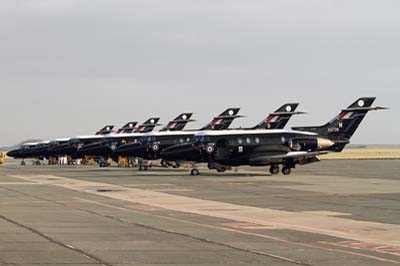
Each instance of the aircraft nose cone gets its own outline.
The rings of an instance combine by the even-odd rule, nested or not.
[[[161,158],[171,160],[187,160],[189,161],[199,159],[197,158],[201,155],[200,154],[198,150],[193,144],[189,143],[185,144],[182,144],[173,146],[166,149],[161,152]]]
[[[78,150],[81,152],[88,152],[96,149],[100,147],[101,147],[101,145],[97,143],[92,143],[94,144],[89,144],[84,146],[80,149]]]
[[[114,151],[114,154],[118,156],[133,156],[136,154],[134,153],[145,146],[142,143],[138,142],[135,143],[130,143],[118,146]]]
[[[13,150],[8,152],[5,154],[9,157],[15,157],[17,155],[18,151],[19,150]]]

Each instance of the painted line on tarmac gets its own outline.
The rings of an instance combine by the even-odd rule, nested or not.
[[[14,177],[30,181],[35,181],[43,184],[56,186],[111,198],[133,203],[137,203],[165,209],[227,219],[243,223],[250,223],[273,227],[280,229],[286,229],[333,236],[359,241],[400,247],[400,240],[397,235],[400,235],[400,225],[374,222],[352,220],[348,218],[332,217],[310,213],[294,212],[239,205],[209,200],[200,199],[154,191],[109,184],[74,179],[54,176],[31,175],[33,176],[14,176]],[[100,188],[107,188],[107,192],[101,192]]]
[[[192,225],[211,229],[215,229],[237,234],[245,235],[250,236],[262,238],[282,243],[298,246],[327,251],[339,253],[361,257],[366,258],[377,261],[395,264],[400,264],[400,261],[393,260],[371,255],[350,251],[315,245],[292,241],[270,235],[244,231],[236,229],[218,226],[185,220],[176,218],[169,216],[152,213],[136,208],[135,209],[120,207],[98,202],[96,201],[79,198],[74,198],[84,202],[89,203],[100,206],[115,209],[131,212],[137,213],[143,215],[164,219],[176,222],[184,223]],[[298,263],[298,262],[289,258],[283,257],[277,255],[271,254],[267,255],[283,259],[287,261],[294,262]],[[320,242],[322,244],[332,244],[328,243]],[[346,247],[352,249],[351,245]],[[253,250],[252,250],[252,252],[258,252]],[[369,249],[364,251],[370,251]],[[361,248],[357,250],[362,250]]]

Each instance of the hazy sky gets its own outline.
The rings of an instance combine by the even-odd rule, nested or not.
[[[246,117],[235,122],[234,126],[247,126],[254,125],[285,102],[299,101],[301,109],[311,114],[293,118],[289,125],[312,125],[326,122],[360,96],[377,96],[376,104],[391,107],[389,111],[370,113],[353,139],[352,143],[399,143],[400,123],[399,101],[400,95],[400,1],[302,0],[257,1],[229,0],[143,0],[139,1],[129,0],[1,0],[0,5],[0,97],[1,115],[0,146],[11,145],[28,138],[48,139],[93,133],[108,122],[119,126],[129,121],[142,121],[152,115],[160,116],[164,124],[182,111],[192,111],[197,122],[190,125],[190,129],[200,127],[227,107],[242,107],[242,112]]]

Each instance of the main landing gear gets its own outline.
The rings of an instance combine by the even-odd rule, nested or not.
[[[281,171],[283,175],[290,175],[292,171],[293,168],[295,168],[295,164],[291,163],[286,163],[285,165],[284,163]],[[272,164],[269,170],[272,175],[278,175],[280,172],[280,166],[277,164],[273,165]]]
[[[290,175],[292,171],[293,167],[294,169],[296,164],[294,161],[290,160],[291,161],[287,161],[283,164],[282,173],[284,175]]]
[[[276,175],[279,174],[280,170],[279,165],[272,165],[270,168],[270,172],[272,175]]]
[[[286,175],[290,175],[291,173],[291,168],[289,167],[284,166],[282,169],[282,174]]]

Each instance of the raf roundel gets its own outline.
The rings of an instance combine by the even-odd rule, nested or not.
[[[291,112],[292,110],[292,108],[289,104],[286,108],[287,113],[288,112]]]
[[[358,103],[359,107],[363,107],[364,106],[364,102],[365,101],[362,100],[358,101]]]
[[[187,115],[183,115],[182,118],[184,120],[188,119],[187,118]]]
[[[153,151],[158,151],[159,149],[159,145],[158,144],[154,144],[152,147]]]
[[[206,149],[207,153],[212,154],[214,151],[214,146],[210,145],[206,147]]]
[[[155,122],[154,118],[153,120],[152,118],[150,121],[151,124],[154,124]]]
[[[234,111],[233,110],[229,110],[229,114],[231,117],[234,113]]]
[[[129,125],[129,128],[133,128],[133,124],[131,122]]]

